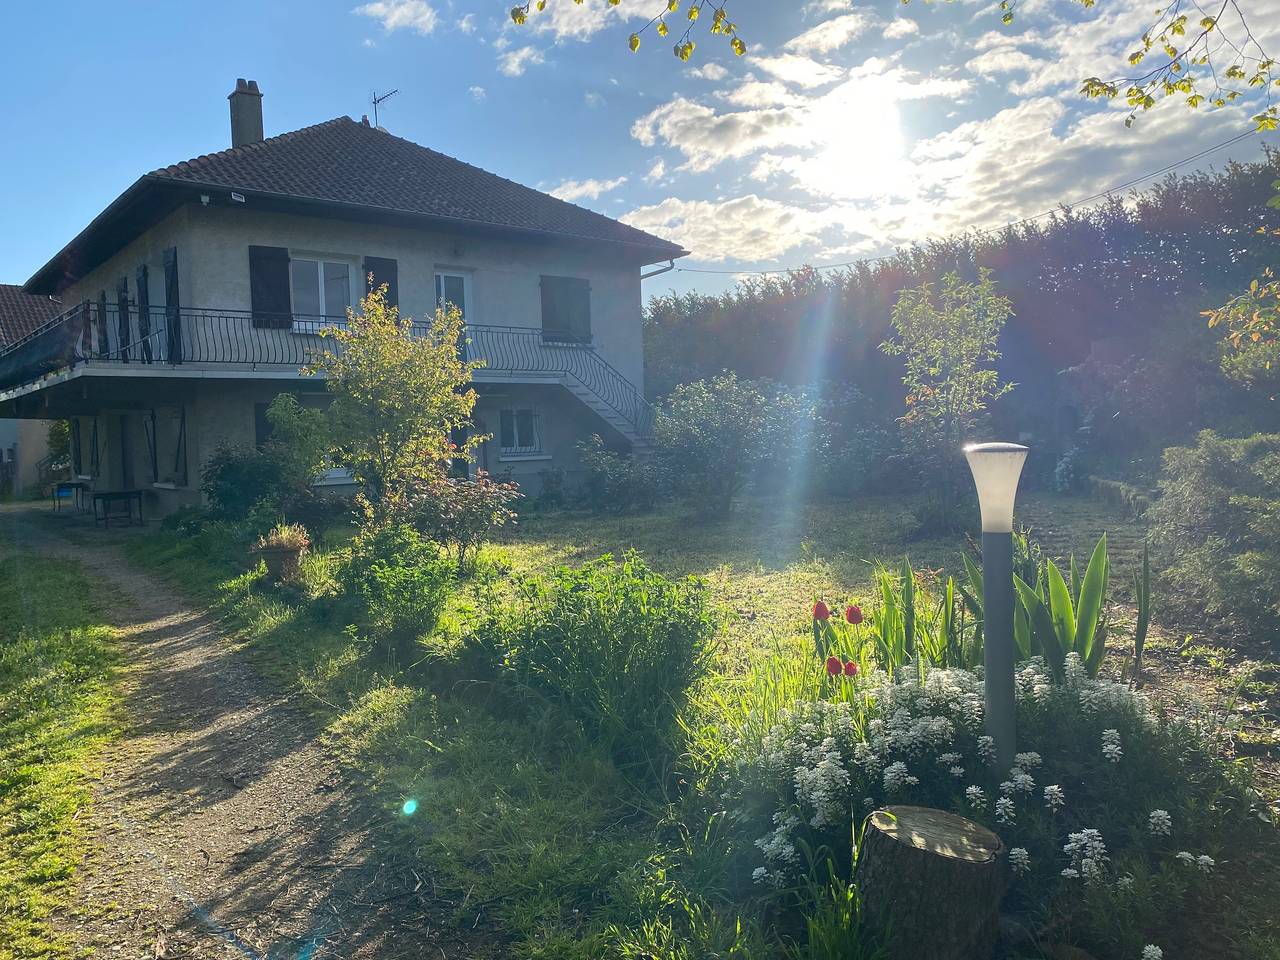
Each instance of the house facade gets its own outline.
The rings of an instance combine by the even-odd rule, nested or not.
[[[0,497],[41,493],[42,482],[52,476],[60,467],[49,455],[49,421],[37,420],[0,419]],[[61,314],[61,304],[45,296],[36,296],[25,293],[20,285],[0,284],[0,351]]]
[[[345,117],[268,139],[262,137],[262,98],[254,82],[239,81],[230,98],[233,148],[147,173],[25,284],[26,295],[59,298],[63,312],[0,350],[0,417],[71,421],[73,473],[102,490],[141,489],[162,512],[199,501],[200,467],[221,446],[252,446],[266,438],[266,406],[280,392],[294,392],[305,403],[324,404],[324,383],[300,372],[325,326],[341,322],[372,283],[389,285],[389,299],[414,320],[428,319],[440,304],[455,303],[467,322],[467,357],[485,362],[476,375],[476,431],[492,437],[478,448],[475,466],[537,491],[544,470],[562,470],[570,484],[579,469],[577,443],[596,433],[617,449],[644,447],[653,415],[644,399],[640,284],[643,268],[684,255],[681,247]],[[337,470],[320,482],[344,483]]]

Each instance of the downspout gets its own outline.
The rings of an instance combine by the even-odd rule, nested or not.
[[[668,265],[647,273],[642,273],[640,279],[643,280],[651,278],[671,271],[675,269],[674,260],[670,260]]]

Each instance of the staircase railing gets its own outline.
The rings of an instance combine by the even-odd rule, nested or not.
[[[513,374],[536,373],[567,378],[578,383],[625,421],[640,438],[652,437],[655,412],[634,384],[600,355],[589,342],[548,334],[537,328],[487,325],[468,325],[465,356],[484,360],[488,371]]]

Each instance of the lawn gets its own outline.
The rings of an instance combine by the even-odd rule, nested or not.
[[[489,925],[518,955],[531,957],[684,956],[673,946],[696,927],[707,940],[705,957],[740,935],[720,928],[706,906],[752,896],[723,871],[726,857],[751,859],[756,850],[727,850],[715,811],[692,811],[680,796],[638,791],[589,737],[555,711],[456,662],[450,644],[489,594],[464,589],[427,649],[426,661],[403,675],[392,672],[345,629],[349,615],[333,597],[331,557],[351,533],[345,525],[322,533],[300,587],[269,589],[251,567],[246,543],[235,529],[216,525],[193,537],[158,530],[127,540],[130,555],[216,608],[263,670],[306,689],[336,748],[371,787],[403,854],[429,873],[436,891],[466,926]],[[962,540],[909,540],[909,505],[887,497],[809,505],[790,515],[778,501],[748,501],[727,521],[707,524],[674,507],[640,515],[602,516],[577,512],[529,513],[482,552],[482,566],[492,571],[533,574],[633,548],[667,575],[695,574],[707,580],[721,615],[721,675],[743,674],[775,644],[807,635],[812,599],[865,599],[874,562],[909,556],[917,568],[957,570]],[[1105,528],[1114,541],[1113,584],[1125,583],[1141,538],[1137,528],[1088,500],[1041,495],[1026,498],[1019,511],[1053,555],[1086,553]],[[696,918],[671,927],[672,910]],[[741,931],[743,950],[756,933]]]
[[[875,564],[909,558],[914,568],[959,573],[964,539],[955,537],[912,539],[912,501],[900,497],[866,496],[853,501],[841,500],[804,504],[793,510],[782,500],[750,500],[740,504],[730,520],[708,522],[675,506],[649,514],[614,516],[573,512],[533,513],[523,517],[499,541],[516,572],[541,573],[559,564],[576,565],[607,552],[618,554],[632,547],[657,569],[670,576],[695,575],[707,580],[725,618],[724,638],[731,653],[746,654],[763,649],[780,636],[808,632],[811,605],[816,598],[837,602],[866,599]],[[1089,498],[1031,494],[1020,503],[1018,515],[1051,556],[1061,558],[1071,551],[1084,560],[1104,530],[1111,540],[1113,583],[1125,585],[1141,548],[1141,533],[1136,525]]]
[[[75,870],[84,853],[85,808],[91,801],[91,786],[98,775],[102,750],[115,732],[113,674],[114,652],[112,635],[91,603],[88,584],[72,562],[19,553],[0,559],[0,958],[53,958],[74,956],[72,946],[52,929],[51,918],[67,901]]]

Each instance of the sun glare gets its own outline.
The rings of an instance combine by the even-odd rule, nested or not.
[[[817,147],[812,155],[797,160],[794,174],[806,186],[829,196],[850,199],[868,198],[904,192],[909,180],[899,106],[887,90],[868,90],[866,83],[848,84],[822,100],[812,119],[817,126]]]

